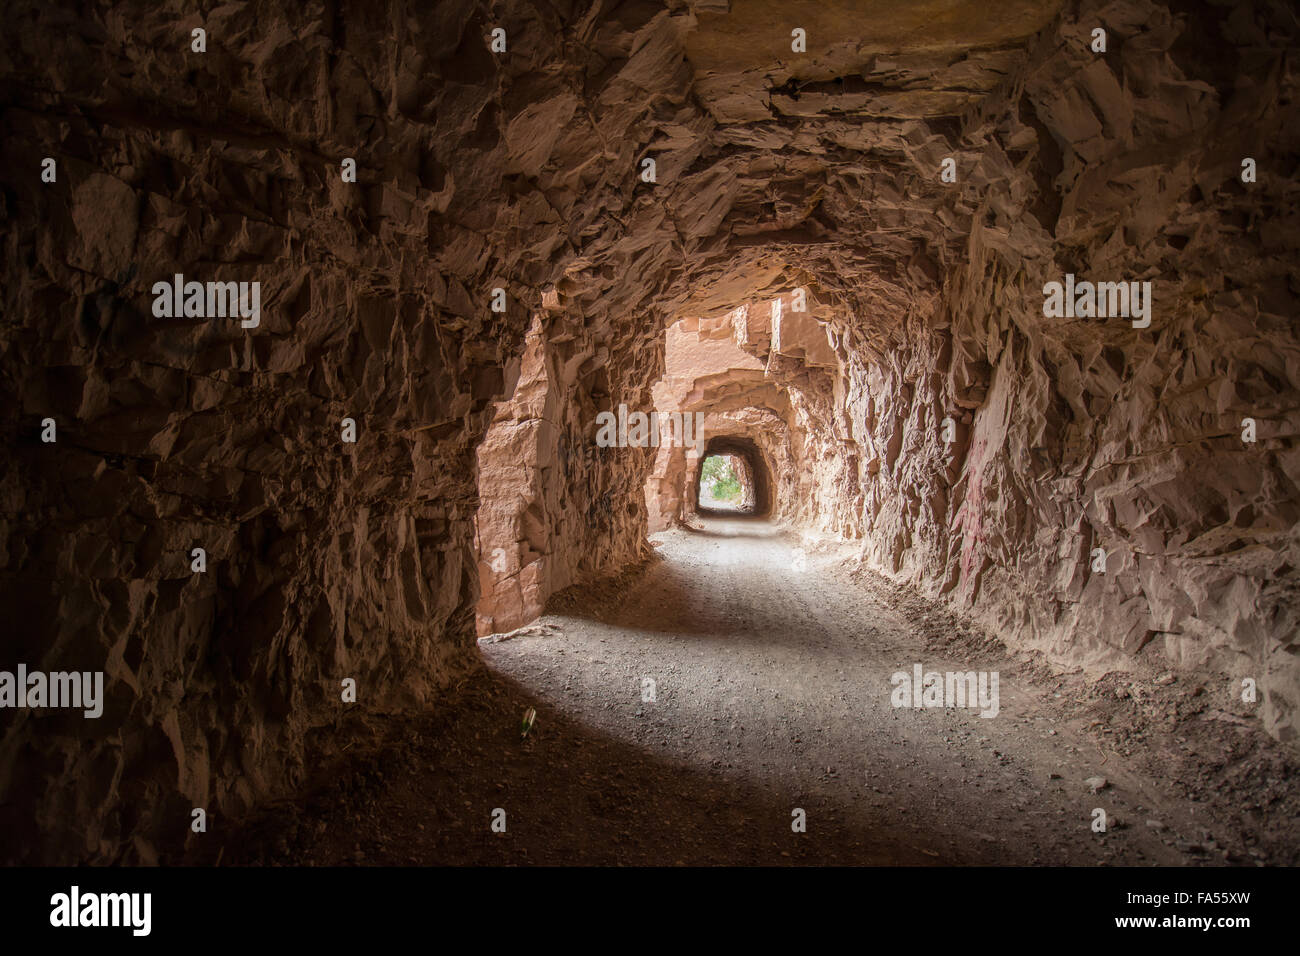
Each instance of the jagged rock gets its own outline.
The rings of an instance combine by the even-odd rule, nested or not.
[[[0,821],[8,860],[152,862],[182,853],[190,806],[231,817],[301,784],[340,716],[340,680],[355,678],[364,709],[427,707],[474,666],[474,631],[522,625],[553,595],[647,556],[646,530],[691,517],[695,461],[660,449],[598,449],[593,440],[598,412],[670,401],[706,412],[706,431],[756,448],[778,520],[862,540],[862,561],[958,609],[1011,644],[1097,671],[1156,657],[1158,671],[1191,669],[1227,689],[1254,678],[1265,728],[1295,744],[1300,696],[1297,620],[1300,347],[1295,336],[1297,221],[1294,20],[1282,2],[1243,3],[1186,13],[1150,0],[1017,1],[991,17],[988,4],[923,2],[865,13],[857,3],[679,2],[592,6],[432,4],[391,17],[257,0],[207,12],[208,52],[190,51],[191,7],[133,1],[77,12],[19,1],[0,47],[3,276],[0,590],[14,663],[106,671],[106,713],[93,727],[43,715],[5,715],[0,726]],[[1151,326],[1113,319],[1045,319],[1042,286],[1065,275],[1154,283]],[[150,287],[179,273],[204,281],[260,281],[263,323],[153,318]],[[665,368],[665,328],[692,337],[698,368]],[[509,54],[489,52],[487,21],[508,27]],[[809,314],[783,311],[797,287],[810,294]],[[1087,45],[1098,23],[1112,36],[1104,56]],[[789,49],[794,26],[807,29],[808,54]],[[207,572],[190,572],[191,547],[208,552]],[[58,443],[38,439],[44,418],[58,422]],[[57,181],[41,182],[42,158],[57,159]],[[1242,183],[1242,158],[1257,161],[1258,182]],[[356,421],[356,444],[340,441],[342,419]],[[1242,442],[1243,418],[1257,421],[1258,441]],[[341,180],[343,159],[356,159],[357,182]]]

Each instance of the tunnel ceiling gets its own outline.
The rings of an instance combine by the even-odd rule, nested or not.
[[[1048,23],[1060,8],[1060,1],[1022,0],[995,5],[973,2],[891,0],[867,5],[849,0],[785,3],[778,0],[737,0],[726,4],[694,4],[697,22],[683,37],[698,96],[717,123],[732,124],[766,120],[776,116],[810,116],[829,112],[899,118],[956,116],[998,85],[1025,57],[1023,42]],[[798,55],[791,50],[790,30],[804,29],[808,52]]]
[[[714,315],[803,286],[821,299],[861,346],[884,353],[895,340],[906,315],[928,310],[937,294],[939,276],[964,257],[977,216],[979,241],[1015,271],[1026,258],[1049,261],[1053,230],[1066,242],[1072,222],[1057,222],[1058,192],[1069,193],[1078,170],[1063,169],[1058,144],[1095,121],[1088,103],[1058,100],[1054,84],[1087,65],[1086,29],[1074,26],[1057,41],[1053,67],[1028,76],[1029,36],[1056,13],[1052,4],[1019,4],[993,15],[976,4],[941,4],[898,19],[887,9],[866,16],[850,6],[809,4],[775,12],[737,3],[727,15],[685,8],[630,22],[621,40],[576,51],[605,85],[585,110],[571,84],[528,77],[539,100],[506,129],[506,150],[526,154],[547,205],[582,238],[580,256],[565,256],[560,300],[591,312],[649,312],[662,324],[684,315]],[[1070,202],[1096,208],[1089,228],[1121,214],[1124,198],[1091,188]],[[789,53],[789,32],[808,13],[809,54]],[[937,170],[951,156],[960,172],[958,185],[940,183]],[[656,184],[642,183],[635,175],[646,158],[656,161]],[[575,175],[586,185],[599,169],[608,192],[577,189]],[[929,45],[916,40],[927,19],[940,23]],[[752,41],[721,43],[733,25]],[[803,75],[790,87],[787,66],[797,63]],[[750,105],[726,113],[719,104],[741,101]],[[876,32],[872,23],[893,22],[890,32]],[[608,23],[594,36],[609,37]]]
[[[641,302],[667,316],[717,313],[803,284],[875,318],[876,335],[886,335],[917,296],[933,292],[939,269],[960,251],[976,205],[938,186],[935,170],[946,155],[973,166],[958,118],[1000,88],[1011,89],[1010,78],[1027,55],[1022,41],[1054,13],[1050,5],[1018,5],[992,19],[975,4],[946,5],[932,42],[920,43],[920,25],[936,17],[929,5],[900,19],[891,8],[864,16],[847,5],[800,4],[777,12],[762,5],[735,4],[727,15],[664,11],[638,26],[622,48],[630,56],[594,105],[603,144],[635,140],[636,152],[619,158],[634,169],[647,156],[657,162],[657,184],[626,183],[620,201],[604,205],[626,225],[626,236],[595,239],[559,289],[591,309],[610,299]],[[528,140],[533,160],[543,159],[539,181],[551,201],[547,172],[589,168],[588,160],[565,153],[565,144],[592,145],[562,134],[548,159]],[[1014,175],[1014,167],[1003,155],[1001,168],[985,158],[971,174],[980,190]],[[614,276],[635,278],[638,288],[613,290],[595,262],[603,253],[616,261]],[[570,115],[569,128],[581,130],[590,122],[557,92],[555,119]],[[809,31],[809,54],[789,53],[789,23]],[[1026,142],[1034,134],[1013,115],[998,117],[1009,135]],[[778,94],[796,60],[806,87]],[[630,129],[628,107],[615,96],[650,105]],[[935,94],[946,71],[956,92]],[[821,89],[819,77],[847,79]],[[876,32],[875,23],[893,23],[889,32]],[[749,103],[728,113],[724,103]]]

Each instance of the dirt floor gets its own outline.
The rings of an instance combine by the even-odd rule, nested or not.
[[[653,537],[659,558],[619,579],[559,595],[547,615],[525,629],[479,641],[486,667],[439,713],[387,726],[386,744],[356,756],[327,788],[263,814],[220,846],[223,863],[350,864],[852,864],[1255,865],[1300,863],[1300,761],[1264,735],[1244,704],[1233,707],[1226,683],[1197,685],[1176,674],[1112,673],[1096,681],[1054,670],[958,623],[949,613],[855,565],[852,543],[812,544],[757,518],[713,518]],[[985,719],[974,709],[895,708],[890,676],[920,663],[926,671],[999,671],[999,714]],[[1092,832],[1095,807],[1108,813],[1107,833]],[[505,833],[492,832],[493,811],[505,811]],[[796,808],[806,814],[806,833],[791,830]],[[533,707],[536,723],[521,739],[521,719]],[[644,679],[654,680],[654,701],[643,701]]]

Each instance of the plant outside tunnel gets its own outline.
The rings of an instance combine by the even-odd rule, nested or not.
[[[711,456],[706,460],[702,470],[701,482],[710,486],[712,499],[723,502],[731,502],[741,494],[741,485],[729,459],[722,456]]]
[[[745,489],[737,472],[739,467],[735,460],[728,456],[715,456],[707,457],[701,470],[699,497],[701,507],[743,509],[741,498]]]

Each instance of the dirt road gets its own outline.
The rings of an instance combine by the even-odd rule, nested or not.
[[[487,668],[446,712],[402,725],[383,750],[358,759],[337,784],[246,829],[230,845],[229,862],[452,864],[1241,864],[1298,862],[1296,762],[1244,713],[1232,714],[1215,688],[1184,686],[1176,675],[1114,674],[1092,681],[1009,656],[997,642],[963,627],[945,612],[868,572],[852,572],[852,544],[809,542],[759,519],[715,518],[653,537],[659,559],[618,580],[564,594],[545,617],[516,633],[479,642]],[[998,715],[982,718],[978,709],[894,707],[891,674],[923,670],[999,672]],[[527,708],[536,707],[536,724],[522,741],[519,721]],[[1107,832],[1093,832],[1098,807],[1107,813]],[[505,833],[491,830],[495,810],[504,811]],[[794,832],[799,809],[807,832]]]

